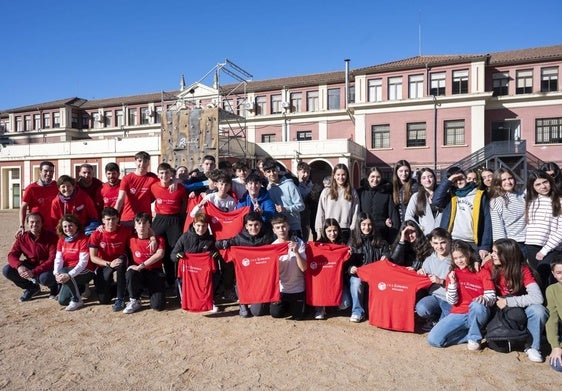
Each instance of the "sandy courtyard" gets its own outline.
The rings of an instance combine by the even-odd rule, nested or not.
[[[118,388],[124,390],[252,389],[361,390],[443,389],[484,390],[560,390],[562,383],[562,375],[551,370],[546,363],[531,363],[523,352],[500,354],[487,349],[479,352],[468,352],[465,345],[443,349],[429,348],[424,335],[387,331],[371,326],[366,322],[355,324],[349,322],[347,314],[332,313],[327,321],[306,320],[299,322],[268,317],[244,319],[238,317],[238,306],[229,306],[217,314],[197,314],[185,312],[173,301],[164,312],[158,313],[148,309],[145,301],[143,311],[129,315],[111,312],[111,306],[103,306],[92,300],[86,302],[86,306],[75,312],[67,312],[53,300],[49,300],[47,290],[29,302],[19,303],[20,289],[2,277],[0,283],[1,310],[0,315],[0,390],[108,390]],[[1,225],[4,229],[0,233],[0,254],[3,268],[18,223],[16,212],[0,212]]]

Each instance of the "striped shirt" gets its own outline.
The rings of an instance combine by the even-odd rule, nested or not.
[[[547,254],[555,249],[562,247],[562,215],[554,217],[552,214],[552,206],[551,199],[546,196],[539,195],[529,206],[527,227],[526,232],[526,245],[542,246],[540,253],[546,256]]]
[[[518,242],[525,242],[526,238],[525,205],[525,196],[521,193],[506,193],[504,196],[491,199],[490,204],[490,210],[492,226],[493,236],[494,241],[501,238],[511,238]]]

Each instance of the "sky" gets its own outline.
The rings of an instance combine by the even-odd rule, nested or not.
[[[344,59],[350,59],[350,69],[381,64],[419,55],[462,54],[483,54],[493,52],[562,44],[562,31],[559,20],[562,10],[562,0],[510,1],[473,0],[469,2],[445,0],[281,0],[240,1],[144,0],[20,0],[1,2],[0,42],[2,55],[0,62],[0,111],[77,96],[87,100],[177,90],[183,73],[187,85],[199,81],[212,86],[212,79],[204,78],[207,73],[228,59],[252,75],[254,80],[259,80],[344,70]],[[226,77],[220,83],[229,84],[235,81]]]

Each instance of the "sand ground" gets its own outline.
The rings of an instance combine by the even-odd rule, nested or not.
[[[561,390],[562,375],[551,370],[546,363],[531,363],[523,352],[500,354],[487,349],[477,352],[468,352],[465,344],[440,350],[427,345],[425,335],[395,332],[379,329],[366,323],[354,324],[348,321],[348,314],[334,312],[326,321],[305,320],[298,322],[267,317],[245,319],[239,318],[237,306],[228,306],[218,314],[195,314],[181,310],[177,303],[171,303],[166,311],[158,313],[147,308],[146,301],[143,311],[129,315],[112,312],[110,306],[99,305],[95,300],[87,301],[85,307],[75,312],[67,312],[53,300],[48,299],[48,291],[44,287],[42,294],[27,303],[17,302],[22,291],[3,277],[0,281],[0,390],[106,390],[118,388],[122,390],[254,389],[357,390],[400,390],[404,389],[435,390]],[[6,256],[12,244],[17,221],[16,212],[1,212],[0,255],[2,268],[6,263]]]

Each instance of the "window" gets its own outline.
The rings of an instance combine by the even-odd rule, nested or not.
[[[133,126],[137,124],[137,109],[129,109],[128,125],[131,126]]]
[[[223,109],[231,113],[235,113],[234,99],[225,99],[223,102]]]
[[[499,96],[508,95],[509,73],[494,73],[492,76],[492,84],[493,96]]]
[[[460,70],[458,71],[453,71],[453,77],[452,94],[468,94],[468,70]]]
[[[61,124],[60,121],[60,112],[57,112],[53,113],[53,127],[56,128],[60,128]]]
[[[532,70],[523,70],[516,72],[516,94],[523,94],[532,93]]]
[[[297,141],[301,141],[312,140],[312,131],[297,131]]]
[[[350,86],[349,89],[348,103],[354,103],[355,101],[355,86]]]
[[[16,132],[22,132],[23,130],[23,123],[22,118],[21,116],[17,116],[16,119]]]
[[[445,121],[444,125],[445,131],[445,145],[464,145],[465,121],[463,120],[455,120],[451,121]]]
[[[262,134],[261,138],[261,142],[264,143],[268,143],[277,141],[275,139],[275,134]]]
[[[382,101],[382,79],[374,79],[368,81],[368,101],[371,102],[378,102]]]
[[[10,130],[7,130],[7,122],[5,121],[0,121],[0,134],[2,134],[8,131]]]
[[[301,112],[302,110],[302,93],[291,93],[290,96],[291,111],[294,112]]]
[[[141,123],[142,125],[146,125],[149,124],[149,109],[148,107],[144,107],[140,109],[141,115]]]
[[[115,111],[116,117],[116,123],[117,127],[121,127],[125,125],[124,117],[124,113],[123,110],[117,110]]]
[[[282,111],[282,105],[281,107],[282,98],[281,94],[277,94],[275,95],[271,95],[271,99],[270,104],[271,114],[280,114]]]
[[[390,124],[385,124],[383,125],[372,125],[372,143],[371,148],[375,149],[380,148],[390,148]]]
[[[89,124],[90,116],[87,114],[89,113],[82,113],[81,118],[81,128],[83,129],[87,129],[89,128]]]
[[[307,111],[310,112],[314,112],[319,110],[319,95],[318,91],[311,91],[307,92]]]
[[[267,101],[265,96],[260,96],[256,97],[256,104],[255,111],[256,115],[265,115],[266,113],[266,109]]]
[[[31,119],[31,115],[25,115],[24,118],[24,131],[28,131],[32,130],[31,125],[32,127]]]
[[[93,112],[91,116],[92,120],[92,128],[95,129],[101,129],[104,121],[105,115],[101,113],[97,112]]]
[[[341,92],[339,88],[335,89],[328,89],[328,110],[339,110],[340,108],[340,98]]]
[[[388,79],[388,99],[391,100],[398,100],[402,99],[402,77],[392,77]]]
[[[536,119],[536,144],[562,143],[562,118],[547,118],[543,119]]]
[[[412,75],[410,76],[409,77],[409,97],[410,99],[421,98],[423,97],[423,75]]]
[[[426,146],[426,123],[408,123],[407,126],[407,147],[411,147]]]
[[[111,111],[107,111],[106,113],[105,111],[104,122],[104,127],[112,127],[113,125],[113,112]]]
[[[554,92],[558,91],[558,67],[551,67],[547,68],[541,68],[541,92]]]
[[[71,128],[76,129],[78,129],[79,118],[79,114],[77,111],[73,111],[71,115]]]
[[[432,73],[430,76],[430,95],[434,96],[438,96],[445,95],[445,84],[446,76],[445,72],[442,72],[438,73]]]
[[[246,115],[246,106],[245,108],[246,99],[242,98],[237,98],[237,104],[236,113],[237,115],[245,117]]]
[[[39,114],[35,114],[34,117],[34,125],[33,129],[36,130],[40,130],[41,128],[41,115]]]
[[[51,126],[51,117],[50,113],[44,113],[43,116],[43,128],[45,129],[49,129]]]
[[[155,113],[154,122],[155,124],[159,124],[161,123],[162,115],[162,107],[160,106],[155,108]]]

